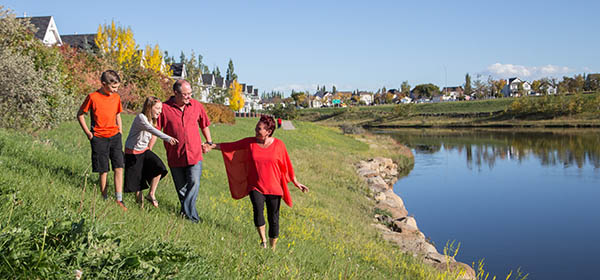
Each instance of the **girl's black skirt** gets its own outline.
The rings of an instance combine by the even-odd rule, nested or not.
[[[150,150],[146,150],[143,154],[125,154],[125,177],[124,192],[137,192],[149,188],[152,178],[160,175],[162,179],[168,172],[162,160],[154,153]]]

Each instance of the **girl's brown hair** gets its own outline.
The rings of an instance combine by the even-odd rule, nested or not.
[[[152,107],[156,104],[160,102],[161,102],[160,99],[154,96],[150,96],[146,98],[146,99],[143,106],[142,112],[153,125],[156,126],[157,124],[157,120],[152,117]]]

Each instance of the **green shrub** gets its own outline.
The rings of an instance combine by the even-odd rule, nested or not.
[[[13,14],[0,8],[0,59],[1,63],[0,68],[0,111],[1,127],[30,130],[52,127],[64,120],[73,116],[74,98],[64,87],[65,78],[62,57],[56,48],[48,48],[32,36],[33,29],[29,23],[16,19]]]

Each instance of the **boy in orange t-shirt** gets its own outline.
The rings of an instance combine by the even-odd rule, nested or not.
[[[120,114],[122,111],[122,107],[120,97],[117,92],[121,81],[119,76],[114,70],[108,70],[102,73],[101,78],[102,87],[95,92],[89,94],[81,106],[77,114],[77,118],[82,129],[90,141],[92,153],[92,172],[99,173],[99,179],[100,189],[104,198],[108,198],[106,186],[109,167],[109,160],[113,167],[116,201],[123,210],[127,210],[122,200],[123,182],[123,174],[124,160],[121,135],[122,133],[122,123]],[[91,131],[88,127],[85,120],[85,114],[90,110],[91,126]]]

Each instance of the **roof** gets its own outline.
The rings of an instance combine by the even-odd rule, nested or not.
[[[246,84],[244,83],[239,84],[242,86],[242,92],[246,92]]]
[[[444,87],[442,90],[442,92],[447,91],[464,91],[462,87],[463,86],[454,86],[450,87]]]
[[[202,79],[203,85],[212,85],[213,79],[213,75],[211,74],[202,74]]]
[[[97,44],[96,46],[95,39],[97,34],[75,34],[71,35],[61,35],[61,37],[63,44],[67,44],[74,48],[83,49],[97,49]]]
[[[327,91],[319,91],[315,93],[314,96],[317,97],[322,98],[326,95],[330,93]]]
[[[226,80],[226,87],[229,88],[230,88],[233,83],[234,80]]]
[[[219,78],[215,77],[216,87],[222,88],[224,85],[225,78],[221,78],[223,77]]]
[[[247,91],[248,93],[252,93],[253,91],[253,85],[248,85],[247,87]]]
[[[43,41],[44,38],[51,20],[51,16],[44,16],[40,17],[18,17],[18,19],[29,19],[30,23],[37,28],[35,35],[36,38]]]
[[[514,78],[510,78],[508,81],[508,84],[510,84],[515,80],[519,78],[515,77]]]
[[[258,96],[258,89],[255,89],[253,90],[254,96]]]
[[[179,77],[183,77],[182,76],[184,69],[184,64],[182,63],[172,63],[170,66],[170,68],[173,74],[173,76]]]

